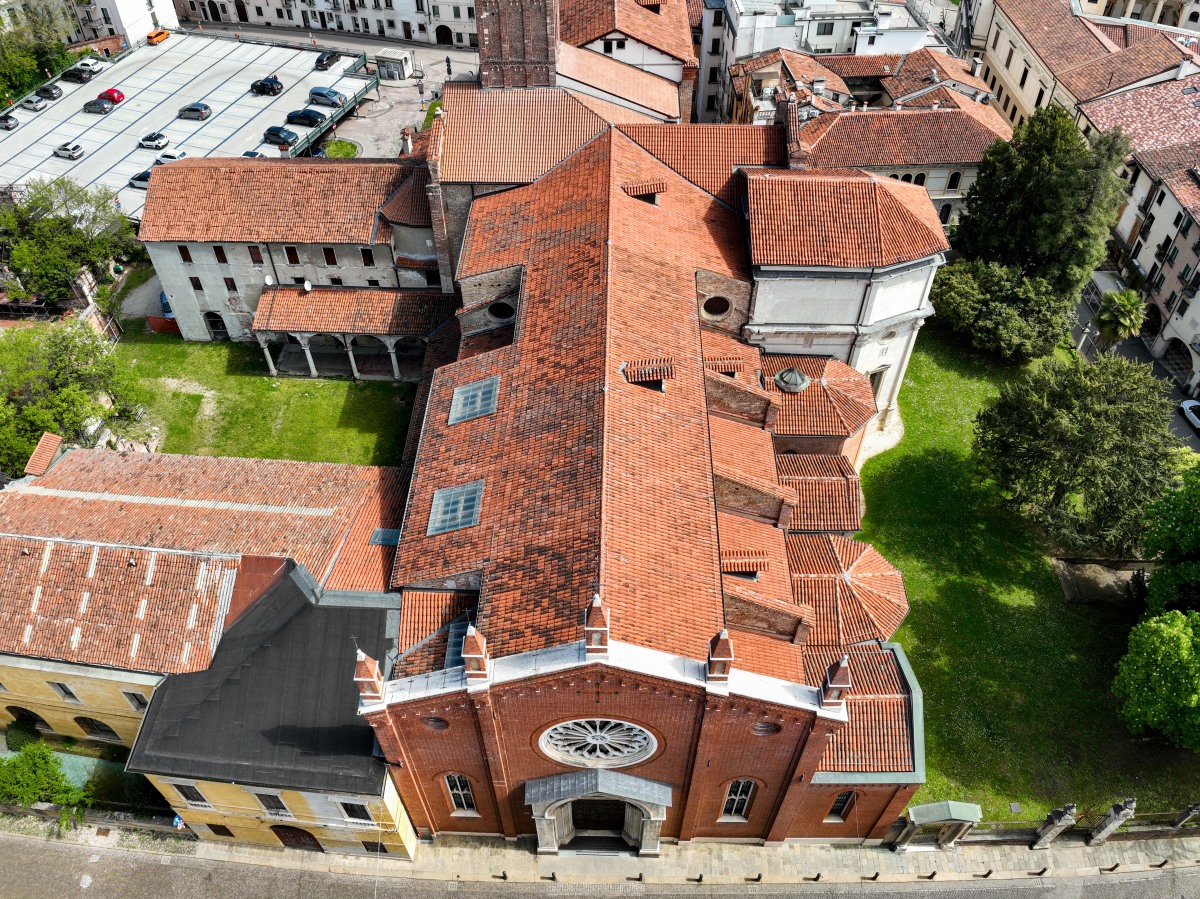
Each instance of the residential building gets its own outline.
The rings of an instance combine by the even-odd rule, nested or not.
[[[70,4],[78,25],[77,32],[78,40],[88,40],[108,36],[124,36],[129,45],[142,41],[150,31],[162,28],[179,28],[179,20],[171,0],[78,0]]]

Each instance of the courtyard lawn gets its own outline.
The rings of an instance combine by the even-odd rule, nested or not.
[[[868,510],[862,535],[903,572],[912,608],[898,634],[925,694],[927,781],[914,802],[954,799],[982,804],[985,821],[1041,817],[1052,807],[1075,801],[1081,811],[1098,809],[1126,795],[1138,798],[1138,812],[1175,809],[1200,800],[1200,756],[1177,749],[1152,735],[1132,736],[1119,721],[1109,687],[1139,608],[1068,605],[1063,601],[1050,561],[1021,522],[997,505],[997,495],[975,472],[969,455],[975,413],[1006,379],[1020,374],[963,348],[961,341],[931,326],[922,331],[899,398],[906,431],[902,444],[865,464],[861,477]],[[1021,803],[1020,815],[1009,812],[1010,802]]]
[[[139,374],[151,392],[147,420],[165,431],[162,452],[383,465],[399,464],[415,393],[413,385],[394,386],[387,382],[268,377],[261,351],[256,345],[187,343],[178,336],[145,333],[134,320],[114,351]]]

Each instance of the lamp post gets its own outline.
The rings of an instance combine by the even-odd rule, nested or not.
[[[1099,336],[1098,328],[1093,328],[1091,321],[1084,325],[1077,350],[1082,354],[1084,353],[1084,346],[1089,336],[1094,338]]]

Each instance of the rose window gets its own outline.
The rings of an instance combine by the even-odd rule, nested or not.
[[[557,724],[545,731],[539,741],[539,748],[550,757],[565,764],[579,767],[612,768],[630,765],[650,757],[657,750],[657,743],[653,735],[643,728],[626,722],[606,719],[580,719]]]

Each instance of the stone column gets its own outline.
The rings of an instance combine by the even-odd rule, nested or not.
[[[1091,846],[1102,845],[1110,835],[1116,831],[1119,827],[1134,816],[1136,807],[1136,799],[1128,798],[1121,803],[1113,805],[1108,812],[1096,825],[1087,838],[1087,844]]]
[[[642,822],[640,845],[638,855],[644,857],[658,857],[660,853],[660,836],[662,820],[657,818],[645,817]]]
[[[1029,847],[1034,850],[1046,849],[1063,832],[1076,823],[1076,807],[1073,803],[1060,808],[1053,809],[1047,816],[1042,825],[1038,828],[1036,841]]]
[[[1158,0],[1152,17],[1149,22],[1156,23],[1161,23],[1161,16],[1164,4],[1164,0]]]
[[[891,845],[892,851],[898,851],[906,848],[916,834],[919,828],[910,818],[906,819],[904,828]]]
[[[258,336],[258,341],[261,347],[271,375],[273,378],[278,374],[273,361],[266,339],[262,336]]]
[[[311,334],[294,334],[301,346],[304,352],[309,370],[310,377],[314,378],[318,377],[318,375],[311,352],[310,347]]]
[[[924,323],[925,319],[918,319],[913,322],[911,337],[905,350],[903,358],[893,374],[893,384],[888,396],[886,404],[876,401],[881,413],[878,428],[883,429],[898,406],[898,396],[902,386],[904,377],[914,349],[919,332]]]
[[[556,821],[553,816],[543,813],[534,817],[537,832],[538,842],[537,854],[547,854],[557,854],[559,850]]]
[[[1120,15],[1121,18],[1129,18],[1133,10],[1133,7],[1135,0],[1126,0],[1123,11]]]
[[[357,381],[360,377],[356,364],[352,349],[352,345],[353,335],[341,335],[342,341],[346,350],[353,378]]]
[[[395,347],[398,338],[393,336],[376,335],[387,347],[393,373],[393,379],[397,381],[400,380],[398,365]]]

